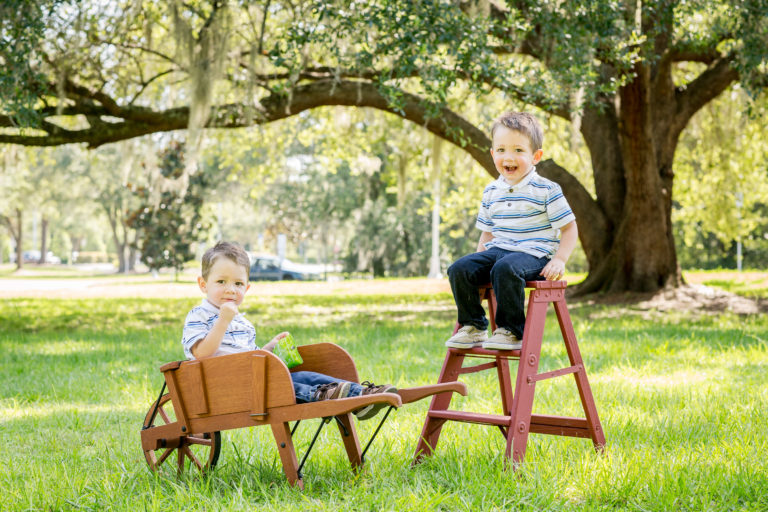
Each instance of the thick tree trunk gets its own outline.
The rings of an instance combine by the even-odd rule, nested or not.
[[[38,261],[39,264],[43,264],[46,263],[46,258],[48,247],[47,243],[48,237],[48,232],[49,220],[43,216],[41,224],[41,234],[40,253],[40,257]]]
[[[69,260],[69,265],[76,263],[76,256],[81,250],[82,245],[83,241],[83,237],[79,236],[74,236],[70,234],[70,238],[71,250]]]
[[[118,224],[117,215],[118,215],[116,211],[113,212],[107,205],[103,205],[107,214],[111,230],[113,241],[118,259],[118,273],[126,273],[126,243],[120,241],[117,224]],[[122,229],[126,229],[124,225]]]
[[[127,272],[133,272],[135,269],[135,265],[137,257],[137,251],[135,246],[133,243],[129,245],[128,255],[127,268]]]
[[[672,176],[670,171],[673,155],[660,142],[668,142],[674,111],[655,115],[654,111],[665,104],[655,101],[651,84],[651,68],[647,65],[637,65],[635,79],[620,90],[615,120],[617,137],[602,137],[602,145],[610,158],[595,158],[595,175],[613,184],[597,194],[610,218],[605,224],[611,227],[610,250],[590,261],[590,275],[577,292],[582,293],[597,291],[630,291],[645,292],[682,284],[681,274],[678,266],[672,230],[671,213]],[[589,135],[585,137],[593,155],[600,154],[600,149],[591,146],[598,141],[593,132],[601,132],[598,120],[586,124]],[[587,237],[595,226],[580,224],[580,231],[584,230]],[[606,115],[603,120],[612,118]]]
[[[23,262],[21,257],[22,251],[22,213],[21,209],[16,209],[17,225],[14,225],[14,221],[11,217],[4,215],[0,215],[0,222],[7,227],[8,230],[15,245],[16,260],[17,270],[22,268]]]
[[[16,244],[16,266],[17,270],[21,270],[23,267],[23,231],[23,212],[19,207],[16,210],[17,223],[14,236]]]

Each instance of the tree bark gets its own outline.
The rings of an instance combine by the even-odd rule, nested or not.
[[[40,257],[37,264],[46,264],[46,257],[48,249],[47,241],[48,237],[48,232],[49,220],[43,215],[41,223],[41,234],[40,253]]]
[[[10,217],[4,215],[0,216],[2,223],[6,225],[15,243],[16,263],[16,270],[21,270],[23,267],[22,249],[23,235],[23,211],[19,208],[15,208],[16,218],[16,223],[14,226],[14,220]]]

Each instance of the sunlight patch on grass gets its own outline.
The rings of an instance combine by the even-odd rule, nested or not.
[[[19,403],[7,405],[8,400],[2,400],[0,403],[0,424],[9,422],[18,419],[37,419],[52,416],[57,416],[73,414],[108,413],[108,414],[125,413],[137,413],[137,407],[125,406],[117,406],[113,404],[99,404],[68,402],[66,403],[37,403],[30,405]]]
[[[691,386],[706,382],[710,382],[714,379],[718,379],[723,378],[723,375],[716,376],[718,372],[705,372],[698,369],[683,369],[664,374],[648,374],[647,368],[639,369],[620,368],[611,374],[603,374],[595,378],[595,381],[610,383],[625,384],[638,387],[677,388]]]
[[[103,344],[99,343],[95,340],[84,341],[70,340],[63,340],[41,344],[36,344],[28,347],[24,350],[30,354],[58,356],[92,352],[103,352],[104,348]]]

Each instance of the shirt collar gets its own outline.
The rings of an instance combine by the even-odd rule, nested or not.
[[[508,182],[505,177],[500,175],[498,179],[503,187],[508,187],[512,190],[513,189],[518,189],[526,185],[537,175],[535,166],[532,166],[531,170],[524,176],[522,180],[517,183],[513,185]]]

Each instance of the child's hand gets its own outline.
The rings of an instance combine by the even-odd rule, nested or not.
[[[289,334],[289,332],[285,331],[287,332],[282,332],[275,336],[270,342],[275,344],[280,340],[288,336]]]
[[[539,274],[543,276],[548,280],[556,280],[561,279],[564,274],[565,270],[565,262],[557,258],[552,258],[543,269]]]
[[[287,332],[281,332],[273,338],[270,342],[265,345],[262,349],[271,352],[280,340],[284,338],[290,334]]]
[[[219,316],[224,320],[228,322],[232,320],[239,312],[237,305],[233,302],[225,302],[221,304]]]

